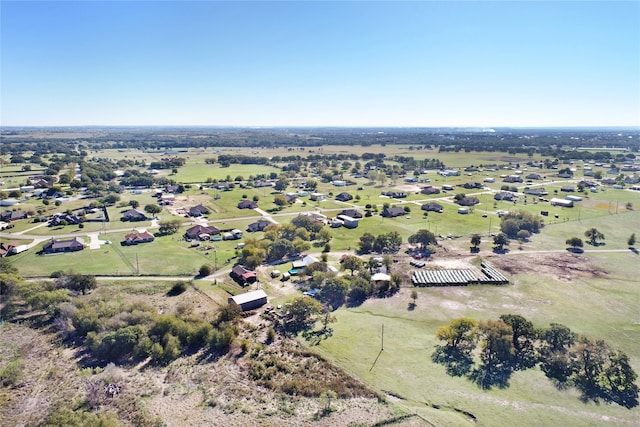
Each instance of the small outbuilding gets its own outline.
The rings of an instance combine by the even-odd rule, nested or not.
[[[337,219],[343,222],[343,226],[347,228],[357,228],[358,226],[358,220],[354,218],[350,217],[346,215],[339,215],[338,214]]]
[[[553,206],[569,207],[573,207],[574,204],[572,200],[561,199],[557,198],[552,198],[549,203]]]
[[[258,308],[266,304],[267,304],[267,294],[262,289],[253,291],[233,296],[228,298],[228,304],[237,306],[241,311],[247,311]]]

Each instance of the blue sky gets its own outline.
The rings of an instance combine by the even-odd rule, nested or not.
[[[125,2],[34,2],[1,1],[0,124],[4,126],[57,125],[354,126],[496,127],[501,126],[640,126],[640,2],[557,1],[391,2]]]

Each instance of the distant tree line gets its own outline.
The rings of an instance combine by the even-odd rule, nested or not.
[[[538,154],[555,157],[566,156],[589,156],[575,151],[575,147],[629,147],[631,151],[639,151],[640,145],[637,139],[629,140],[626,134],[616,131],[544,130],[509,129],[486,132],[453,131],[449,129],[386,129],[382,135],[373,128],[371,132],[349,129],[301,129],[293,135],[289,130],[249,131],[242,129],[200,129],[176,128],[169,136],[165,129],[123,130],[115,128],[100,133],[95,133],[80,140],[56,138],[54,134],[45,139],[30,136],[29,129],[17,129],[3,132],[0,154],[21,153],[33,151],[39,154],[56,153],[76,154],[77,150],[126,149],[158,150],[171,148],[248,147],[320,147],[324,145],[356,145],[365,146],[395,144],[411,145],[415,149],[436,146],[440,152],[477,152],[481,151]]]

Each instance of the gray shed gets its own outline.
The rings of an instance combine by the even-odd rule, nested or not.
[[[235,305],[243,311],[248,311],[262,306],[267,303],[267,294],[262,290],[257,290],[233,296],[228,298],[228,305]]]

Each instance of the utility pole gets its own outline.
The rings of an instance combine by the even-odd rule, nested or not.
[[[381,351],[385,350],[384,349],[384,324],[382,324],[381,337]]]

